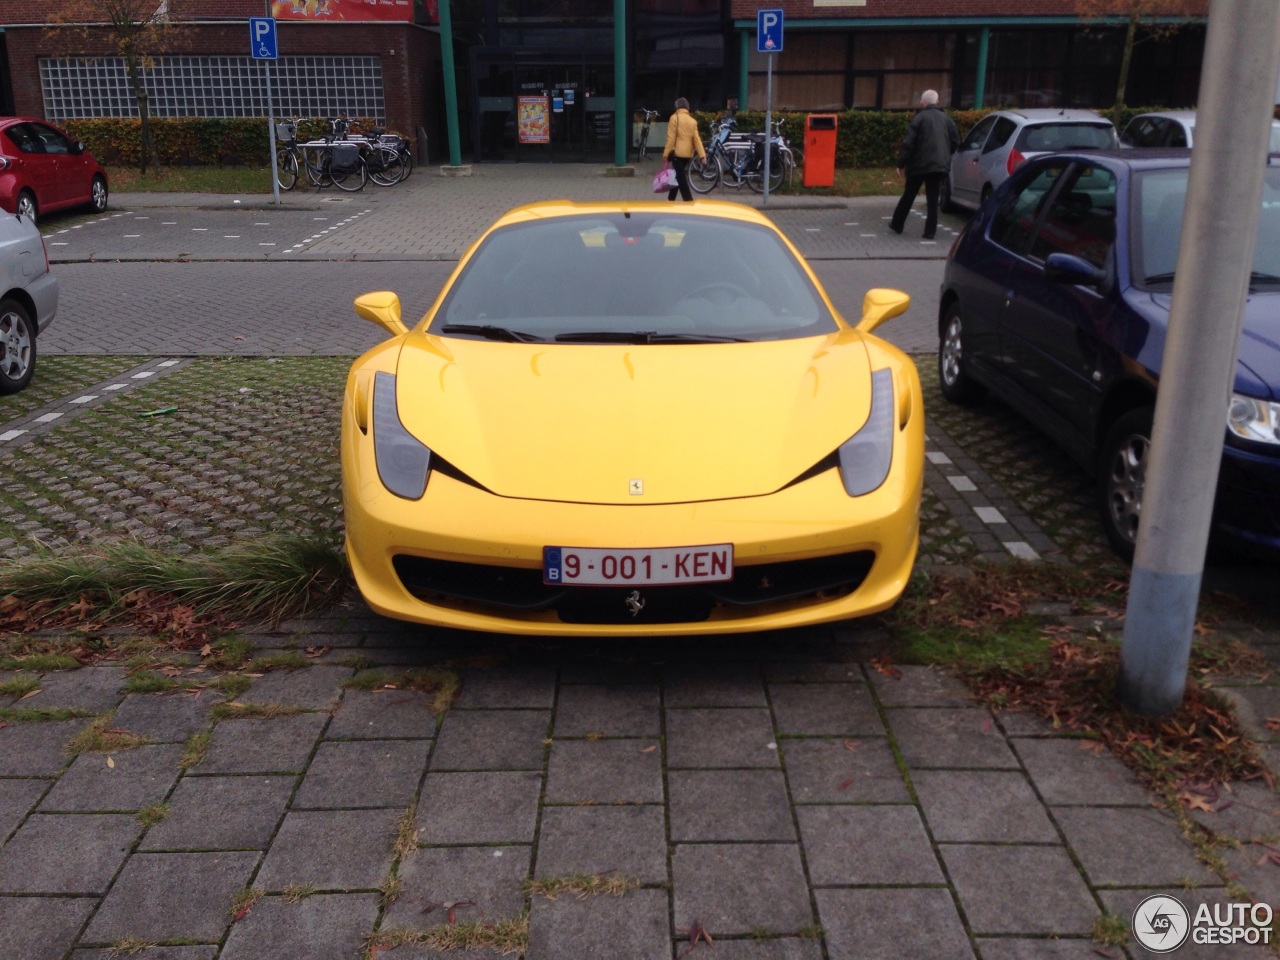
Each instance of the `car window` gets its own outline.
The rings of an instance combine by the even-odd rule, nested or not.
[[[1103,149],[1113,146],[1115,137],[1114,127],[1109,124],[1069,123],[1046,123],[1026,127],[1020,135],[1017,146],[1023,152],[1043,152],[1088,149]]]
[[[71,152],[71,141],[58,131],[43,124],[33,123],[30,126],[33,134],[43,145],[45,154],[67,154]]]
[[[5,132],[7,137],[20,152],[30,154],[43,154],[45,151],[43,143],[35,134],[31,124],[25,123],[12,124]]]
[[[1133,147],[1154,147],[1161,144],[1162,128],[1160,118],[1149,116],[1139,116],[1132,119],[1126,127],[1120,138],[1123,143]]]
[[[1188,147],[1188,142],[1187,129],[1181,122],[1175,121],[1169,121],[1167,135],[1167,145],[1171,147],[1184,148]]]
[[[1005,117],[998,118],[990,136],[983,147],[983,154],[989,153],[1005,145],[1017,129],[1017,124],[1009,118]]]
[[[490,234],[469,261],[433,320],[430,332],[475,337],[478,331],[441,331],[444,325],[492,326],[547,340],[566,335],[603,333],[769,340],[796,338],[836,331],[837,324],[802,265],[774,231],[759,225],[725,219],[681,214],[622,213],[557,217],[509,226]]]
[[[1135,283],[1166,288],[1172,281],[1176,267],[1186,199],[1188,167],[1148,170],[1135,174],[1132,203],[1131,255]],[[1280,167],[1268,166],[1264,180],[1252,269],[1256,282],[1266,282],[1265,277],[1280,277]]]
[[[974,126],[962,141],[960,149],[965,150],[974,149],[982,145],[994,125],[997,118],[989,115]]]
[[[1097,267],[1104,267],[1115,240],[1116,202],[1116,176],[1104,167],[1078,165],[1054,196],[1030,249],[1030,257],[1043,261],[1052,253],[1059,252],[1077,256]]]
[[[1066,168],[1067,161],[1060,163],[1050,163],[1032,178],[1025,186],[1005,196],[993,220],[990,236],[993,241],[1017,253],[1022,253],[1033,232],[1042,204],[1052,191],[1055,184]]]

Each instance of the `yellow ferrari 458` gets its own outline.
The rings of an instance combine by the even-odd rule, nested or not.
[[[353,363],[345,389],[341,437],[346,549],[356,582],[371,608],[390,617],[447,627],[533,635],[694,635],[785,628],[869,614],[892,605],[906,586],[917,548],[925,434],[921,389],[913,361],[871,331],[909,305],[905,293],[871,289],[856,325],[839,316],[802,257],[765,216],[732,203],[573,203],[560,201],[519,207],[502,217],[468,250],[425,318],[409,328],[393,292],[368,293],[355,301],[357,312],[392,335]]]

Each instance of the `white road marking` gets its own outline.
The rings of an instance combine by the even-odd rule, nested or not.
[[[1008,522],[999,509],[992,507],[974,507],[974,510],[978,517],[986,524],[1002,524]]]

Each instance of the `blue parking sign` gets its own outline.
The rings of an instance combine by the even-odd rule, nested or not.
[[[269,17],[251,17],[249,21],[251,40],[251,54],[254,59],[278,59],[278,53],[276,27],[276,19]]]
[[[784,10],[780,9],[758,9],[757,20],[757,51],[761,53],[769,53],[780,52],[783,48]]]

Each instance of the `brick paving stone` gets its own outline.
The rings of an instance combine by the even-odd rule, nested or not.
[[[825,934],[830,960],[902,960],[906,958],[928,958],[932,960],[974,960],[974,954],[949,890],[940,888],[891,889],[821,889],[814,892],[821,924]]]
[[[722,938],[716,938],[714,960],[821,960],[823,955],[821,941],[810,938],[787,937],[765,940],[747,939],[729,940]],[[686,946],[679,949],[688,949]]]
[[[688,929],[694,921],[700,922],[713,937],[762,931],[781,934],[798,932],[814,923],[798,847],[792,844],[677,844],[671,858],[673,884],[673,919],[676,930]]]
[[[558,740],[552,744],[548,770],[545,802],[550,803],[660,803],[664,801],[661,751],[656,741],[647,739],[605,739],[596,741]]]
[[[105,712],[114,709],[125,698],[121,689],[126,681],[126,671],[120,666],[97,666],[90,669],[80,669],[47,673],[40,677],[40,692],[22,701],[22,706],[29,708],[79,708],[100,712]]]
[[[942,884],[945,880],[917,809],[913,806],[873,806],[809,806],[798,808],[796,812],[811,880],[814,886]]]
[[[578,874],[594,875],[621,874],[645,884],[667,883],[666,839],[663,807],[654,805],[576,807],[545,806],[542,811],[534,876],[541,879]]]
[[[325,733],[326,739],[399,739],[434,738],[438,719],[432,711],[432,698],[429,694],[410,690],[391,690],[369,691],[347,689]]]
[[[561,684],[653,684],[659,681],[659,670],[654,664],[631,661],[614,660],[608,661],[591,660],[593,661],[572,661],[562,664],[560,680]]]
[[[449,950],[438,951],[421,944],[406,944],[391,950],[382,950],[378,956],[390,960],[509,960],[511,955],[489,948]]]
[[[180,773],[179,762],[184,748],[179,744],[155,744],[109,753],[88,752],[80,754],[41,803],[40,812],[79,811],[130,811],[161,802],[176,782]]]
[[[609,736],[627,737],[656,736],[660,733],[660,698],[657,686],[635,684],[601,685],[564,685],[560,690],[553,731],[555,737],[575,737],[594,733]]]
[[[193,940],[199,942],[215,942],[221,939],[229,921],[229,908],[235,893],[245,888],[260,857],[257,852],[219,852],[215,853],[139,853],[130,858],[84,934],[83,942],[97,944],[114,943],[130,937],[142,940]]]
[[[220,721],[215,727],[204,760],[192,770],[204,774],[301,772],[306,768],[315,745],[329,719],[325,713],[302,713],[272,718],[237,719]]]
[[[1241,840],[1263,839],[1273,843],[1280,834],[1280,799],[1274,790],[1259,782],[1236,782],[1222,787],[1216,802],[1211,803],[1215,811],[1191,810],[1187,813],[1202,826],[1214,834]]]
[[[89,898],[0,897],[0,957],[16,960],[61,960],[72,945],[84,923],[96,907],[98,900]]]
[[[672,841],[794,841],[796,837],[784,776],[780,770],[673,770],[668,776],[670,830]]]
[[[972,694],[962,681],[934,666],[894,665],[897,676],[885,675],[876,671],[868,671],[868,675],[882,705],[893,707],[907,706],[922,707],[964,707],[972,704]]]
[[[324,809],[370,807],[395,807],[404,809],[412,802],[425,769],[430,740],[383,740],[379,741],[325,741],[320,744],[292,803],[293,809]]]
[[[532,710],[474,710],[452,709],[445,716],[431,761],[431,770],[537,770],[542,768],[551,715],[550,711]]]
[[[533,665],[522,665],[518,667],[472,668],[463,673],[457,706],[469,708],[517,708],[550,709],[555,704],[556,682],[556,668]]]
[[[288,960],[365,960],[363,945],[377,918],[379,898],[377,894],[316,894],[291,903],[279,897],[263,897],[247,915],[233,925],[221,954],[222,960]]]
[[[0,776],[11,777],[35,776],[39,777],[58,776],[71,761],[65,751],[66,745],[88,724],[84,719],[44,723],[11,723],[0,727]]]
[[[240,702],[258,705],[275,704],[295,706],[315,710],[329,710],[335,706],[341,695],[343,682],[354,674],[354,670],[346,667],[311,666],[305,668],[273,671],[255,679],[247,691],[237,698]]]
[[[786,684],[770,683],[769,690],[778,731],[785,734],[822,735],[874,735],[883,733],[884,727],[865,682],[854,683]]]
[[[749,663],[728,662],[703,665],[676,664],[666,668],[663,687],[664,699],[666,707],[728,707],[761,708],[768,706],[759,666]]]
[[[861,738],[783,738],[779,742],[794,803],[908,803],[911,798],[886,737],[865,737]]]
[[[0,779],[0,846],[26,817],[53,781],[38,779]]]
[[[271,845],[254,884],[272,893],[287,887],[313,885],[319,890],[377,889],[394,860],[391,847],[399,814],[393,810],[360,810],[356,811],[305,811],[288,813]]]
[[[140,846],[141,850],[171,850],[266,849],[293,792],[297,778],[291,775],[275,776],[246,776],[187,776],[181,780],[169,799],[167,816],[148,830]]]
[[[1247,841],[1238,848],[1227,846],[1220,851],[1225,862],[1227,879],[1241,884],[1258,902],[1277,903],[1280,899],[1280,867],[1270,860],[1261,858],[1270,851],[1266,848]],[[1274,848],[1276,844],[1273,838],[1267,845]]]
[[[138,955],[138,960],[213,960],[218,950],[217,945],[204,945],[202,946],[158,946],[146,948],[146,952]],[[71,960],[121,960],[121,954],[113,947],[93,948],[76,950]]]
[[[667,764],[673,768],[775,767],[779,765],[776,740],[768,711],[753,709],[667,709],[666,714],[667,746]]]
[[[838,683],[863,682],[863,673],[859,664],[855,662],[813,662],[801,660],[778,660],[764,663],[762,669],[768,684],[814,683],[825,682]]]
[[[1135,911],[1144,899],[1157,894],[1175,897],[1187,910],[1193,919],[1201,904],[1207,905],[1211,913],[1215,907],[1230,904],[1232,900],[1222,889],[1200,889],[1189,891],[1175,887],[1162,886],[1157,888],[1110,890],[1099,890],[1099,896],[1108,912],[1121,918],[1132,928]],[[1263,947],[1244,944],[1198,944],[1190,937],[1169,956],[1182,960],[1260,960],[1269,955]],[[1132,938],[1130,942],[1133,957],[1145,959],[1151,955],[1136,945]],[[1274,944],[1275,933],[1271,936]]]
[[[1099,945],[1091,939],[1002,939],[979,939],[978,944],[983,960],[1099,960]]]
[[[525,960],[561,960],[601,956],[602,945],[607,945],[608,960],[653,960],[671,955],[670,923],[666,891],[642,889],[631,891],[621,897],[599,896],[580,899],[560,897],[553,901],[536,896],[531,906],[529,928],[529,947],[524,956]]]
[[[1008,736],[1026,738],[1048,736],[1057,738],[1061,735],[1051,727],[1047,722],[1028,711],[1019,710],[998,711],[997,718],[998,723]]]
[[[1143,885],[1177,887],[1188,879],[1196,883],[1217,883],[1216,878],[1196,858],[1169,815],[1152,808],[1064,808],[1055,809],[1055,816],[1070,847],[1083,866],[1089,882],[1095,886]]]
[[[896,708],[886,712],[887,723],[906,764],[912,768],[1018,768],[1018,762],[989,712],[980,708],[946,709]]]
[[[534,837],[539,796],[542,788],[542,776],[531,772],[461,772],[457,773],[431,773],[427,775],[417,810],[420,844],[530,843]]]
[[[184,692],[175,692],[128,695],[116,710],[112,722],[113,727],[123,729],[157,743],[170,742],[184,742],[192,735],[209,729],[212,724],[209,714],[213,706],[222,701],[222,697],[207,689],[197,697]]]
[[[980,934],[1088,934],[1100,913],[1098,907],[1065,848],[1054,846],[1026,846],[956,845],[942,844],[940,850],[971,928]]]
[[[492,921],[519,917],[524,911],[526,898],[521,885],[530,875],[531,848],[527,846],[465,846],[424,848],[410,853],[400,864],[398,875],[401,884],[399,895],[383,917],[382,929],[423,929],[447,922],[447,916],[441,905],[447,902],[473,901],[457,907],[456,916],[459,921]]]
[[[1060,839],[1046,812],[1037,799],[1031,787],[1021,773],[994,771],[913,771],[910,775],[918,795],[921,807],[932,834],[938,842],[1035,842],[1058,843]]]
[[[105,891],[142,831],[142,827],[133,816],[124,814],[62,815],[32,814],[0,851],[0,893],[83,894],[100,894]]]
[[[1148,805],[1151,797],[1123,764],[1110,754],[1094,752],[1092,743],[1073,738],[1023,738],[1013,740],[1012,744],[1045,802],[1050,805]]]

